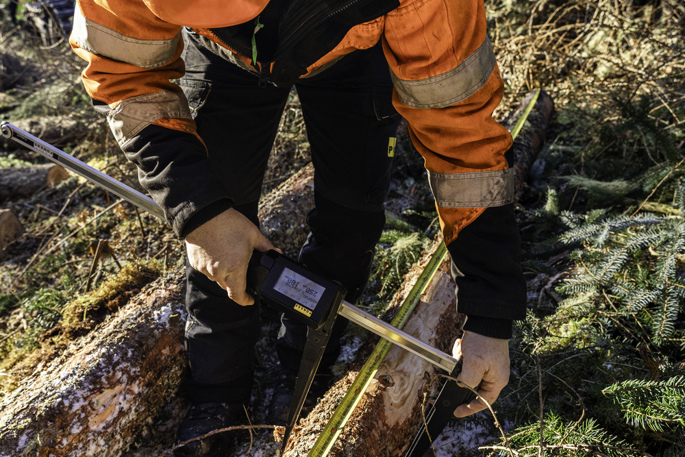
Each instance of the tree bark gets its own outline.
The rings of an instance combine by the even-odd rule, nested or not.
[[[305,241],[308,233],[306,222],[306,215],[314,206],[314,169],[311,161],[282,185],[275,189],[262,199],[259,212],[260,226],[262,231],[275,247],[282,249],[285,254],[296,259],[300,248]]]
[[[59,148],[78,143],[86,138],[91,137],[97,130],[95,127],[96,124],[85,119],[74,115],[75,116],[42,116],[14,121],[7,119],[15,126],[29,133],[54,146]],[[20,146],[13,141],[0,136],[0,144],[7,148],[14,147],[18,148],[24,146]]]
[[[67,171],[60,165],[52,164],[46,164],[27,167],[0,168],[0,201],[29,197],[46,187],[53,186],[69,176]]]
[[[64,354],[45,367],[38,367],[32,376],[24,380],[16,390],[5,398],[0,406],[0,457],[41,456],[116,456],[126,449],[137,432],[178,387],[186,364],[183,352],[182,337],[185,314],[182,297],[183,279],[181,272],[177,271],[169,277],[152,283],[101,327],[73,343]]]
[[[554,103],[551,96],[542,90],[537,101],[523,127],[514,141],[511,149],[514,159],[515,187],[515,195],[516,201],[520,201],[527,188],[528,177],[532,165],[545,142],[546,131],[554,113]],[[514,112],[508,125],[509,129],[512,129],[525,110],[535,92],[531,92],[523,100],[520,107]]]
[[[0,457],[49,456],[119,456],[129,448],[145,427],[176,394],[187,365],[182,343],[185,318],[183,291],[185,284],[184,269],[178,269],[166,277],[154,282],[95,330],[76,341],[59,357],[43,367],[39,367],[0,403]],[[260,212],[266,234],[290,232],[275,244],[287,251],[294,251],[299,243],[306,238],[306,225],[298,224],[285,228],[290,220],[303,217],[313,205],[313,168],[305,168],[287,181],[266,198]]]

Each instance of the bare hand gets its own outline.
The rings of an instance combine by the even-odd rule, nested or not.
[[[510,372],[510,366],[508,340],[489,337],[471,332],[465,331],[462,339],[456,341],[453,350],[453,356],[457,359],[463,358],[462,370],[457,379],[460,382],[474,388],[480,384],[476,392],[491,405],[495,402],[503,388],[508,384]],[[454,415],[459,418],[474,414],[487,408],[486,404],[480,399],[474,399],[470,403],[461,405],[455,410]]]
[[[250,220],[234,209],[230,209],[218,215],[194,230],[186,236],[185,243],[190,265],[217,283],[227,291],[229,297],[240,305],[246,306],[254,304],[254,298],[246,292],[246,278],[249,261],[254,249],[263,252],[274,248],[268,240]]]

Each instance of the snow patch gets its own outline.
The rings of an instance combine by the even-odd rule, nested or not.
[[[168,321],[174,310],[172,308],[171,304],[166,304],[159,309],[154,311],[153,315],[156,322],[162,324],[166,324]]]

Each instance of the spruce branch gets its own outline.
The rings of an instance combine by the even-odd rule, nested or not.
[[[675,376],[663,381],[639,380],[627,380],[613,384],[602,391],[604,395],[612,399],[615,404],[619,405],[628,424],[658,432],[664,432],[665,428],[673,424],[685,425],[685,376]]]

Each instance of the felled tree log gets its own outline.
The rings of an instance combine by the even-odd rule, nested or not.
[[[180,268],[168,276],[151,284],[107,321],[87,335],[76,341],[57,359],[39,368],[0,403],[0,457],[49,456],[118,456],[128,449],[144,427],[176,393],[186,366],[182,340],[185,318],[183,299],[184,271]],[[312,206],[311,171],[303,170],[278,188],[260,212],[266,231],[285,226],[287,221],[305,214]],[[294,225],[288,238],[277,244],[285,250],[294,250],[295,244],[306,237],[305,225]]]
[[[297,252],[306,239],[308,232],[306,224],[306,214],[313,206],[313,184],[314,170],[313,165],[309,163],[290,178],[282,185],[275,189],[261,200],[259,214],[261,230],[274,246],[283,250],[283,252],[293,258],[297,258]]]
[[[164,280],[154,282],[101,327],[71,345],[63,355],[45,367],[38,367],[33,375],[22,382],[19,388],[5,398],[0,406],[0,457],[41,456],[116,456],[128,447],[132,439],[149,417],[154,414],[177,388],[186,363],[181,342],[185,317],[182,297],[183,275],[178,272]]]
[[[419,427],[424,393],[431,385],[430,381],[436,374],[436,370],[432,365],[407,351],[395,346],[389,352],[357,407],[348,421],[329,456],[399,456],[409,446],[410,438]],[[461,316],[456,313],[454,289],[455,285],[449,273],[449,264],[447,259],[437,272],[403,330],[423,341],[449,354],[461,326]],[[359,372],[360,365],[350,370],[347,376],[336,383],[314,409],[299,425],[289,443],[285,457],[306,456],[324,427],[330,419],[337,404],[347,391]],[[398,306],[408,293],[437,245],[405,276],[405,286],[396,297],[394,306]],[[431,388],[438,386],[436,381]]]
[[[68,173],[61,165],[51,164],[45,164],[26,167],[0,168],[0,201],[29,197],[46,187],[53,186],[68,177]]]
[[[537,101],[529,115],[528,119],[514,141],[512,148],[514,156],[515,190],[516,200],[520,201],[527,187],[528,176],[532,165],[545,142],[546,131],[554,113],[554,103],[551,97],[545,91],[541,91]],[[509,123],[510,130],[514,126],[523,113],[535,93],[533,91],[525,97],[520,106],[513,114]]]
[[[6,119],[17,127],[25,131],[58,148],[77,143],[90,136],[96,131],[94,123],[84,118],[76,116],[43,116],[39,117],[18,120]],[[0,138],[0,143],[6,147],[20,147],[14,141],[3,138]]]
[[[29,85],[39,80],[44,72],[35,64],[17,56],[0,51],[0,91],[4,92],[17,86],[24,86]]]

